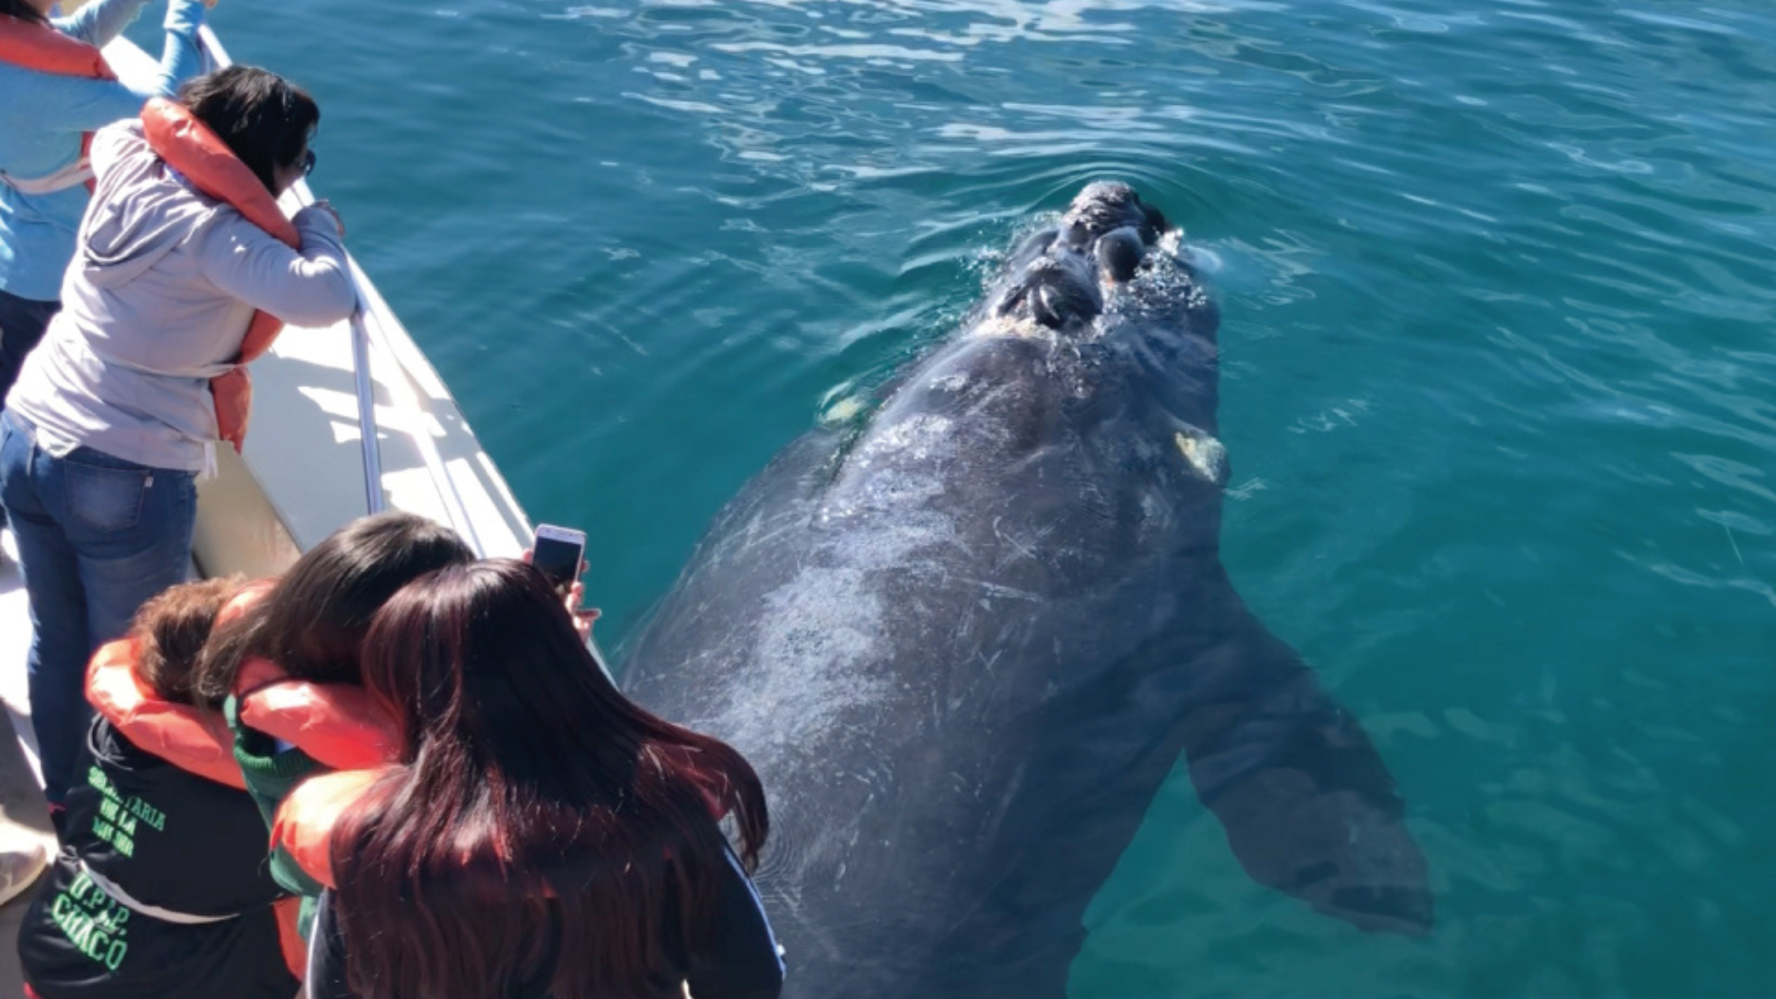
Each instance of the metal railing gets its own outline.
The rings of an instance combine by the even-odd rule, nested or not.
[[[366,509],[369,514],[383,513],[387,506],[386,494],[383,488],[379,436],[375,414],[374,383],[371,375],[369,334],[364,315],[363,294],[358,292],[359,303],[350,320],[354,376],[366,493]]]

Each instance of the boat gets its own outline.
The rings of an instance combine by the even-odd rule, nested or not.
[[[351,264],[361,303],[357,315],[330,328],[286,328],[268,355],[253,363],[254,403],[252,429],[240,455],[220,444],[217,476],[200,480],[192,572],[195,577],[240,574],[253,578],[278,575],[327,534],[364,514],[392,508],[429,517],[453,528],[480,557],[518,557],[532,537],[531,523],[435,370],[355,260]],[[8,819],[48,830],[40,799],[30,800],[41,779],[27,700],[26,660],[32,628],[10,531],[0,572],[0,700],[17,735],[18,759],[0,755],[0,803]],[[12,938],[25,905],[22,899],[0,913],[8,942],[0,958],[0,995],[22,994]],[[108,62],[123,79],[152,78],[154,60],[124,37],[104,49]],[[201,40],[214,69],[229,65],[228,53],[207,25]],[[299,182],[281,202],[288,215],[315,199],[306,182]]]

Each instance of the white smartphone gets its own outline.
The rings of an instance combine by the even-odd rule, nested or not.
[[[583,561],[586,537],[583,531],[546,524],[537,525],[532,546],[532,565],[547,576],[560,592],[565,594],[580,574]]]

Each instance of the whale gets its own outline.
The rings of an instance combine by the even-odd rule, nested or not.
[[[766,789],[772,831],[755,879],[786,959],[785,996],[828,999],[912,997],[1061,997],[1085,933],[1082,918],[1181,756],[1196,794],[1219,821],[1232,854],[1252,879],[1363,931],[1424,935],[1434,922],[1424,854],[1407,827],[1403,797],[1371,738],[1292,647],[1266,629],[1236,594],[1218,554],[1229,457],[1217,434],[1219,308],[1200,278],[1179,230],[1127,184],[1097,181],[1014,245],[959,328],[880,389],[867,417],[849,427],[817,427],[784,449],[719,512],[674,585],[622,653],[621,684],[629,696],[666,718],[723,739],[751,760]]]

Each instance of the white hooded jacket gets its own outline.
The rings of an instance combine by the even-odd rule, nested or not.
[[[310,207],[294,216],[302,247],[295,251],[248,220],[231,206],[202,195],[149,149],[138,121],[127,121],[96,132],[91,151],[98,186],[82,224],[76,256],[63,280],[62,310],[52,321],[43,341],[28,358],[5,404],[36,426],[40,445],[61,456],[80,446],[151,467],[195,472],[204,470],[206,447],[219,436],[208,380],[232,366],[255,310],[263,310],[294,326],[327,326],[348,317],[355,307],[355,293],[335,222],[326,211]]]

